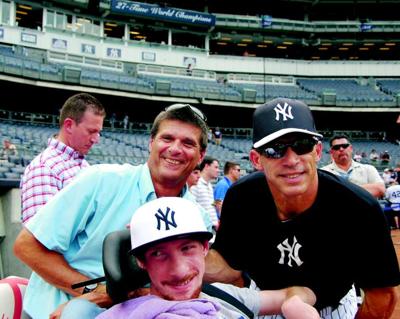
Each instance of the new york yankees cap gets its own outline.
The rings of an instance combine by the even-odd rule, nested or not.
[[[194,237],[208,240],[212,238],[213,234],[207,230],[202,215],[201,207],[196,203],[184,198],[176,197],[161,197],[145,204],[137,209],[133,215],[130,223],[131,245],[131,254],[136,255],[142,253],[149,247],[163,241],[189,237]]]
[[[298,100],[283,98],[276,98],[258,107],[257,107],[253,115],[253,147],[258,148],[284,135],[295,132],[307,134],[314,136],[318,138],[324,137],[316,131],[314,120],[310,108],[303,102]]]

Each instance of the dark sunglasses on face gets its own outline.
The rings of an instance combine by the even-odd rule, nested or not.
[[[331,149],[336,151],[340,150],[340,148],[346,149],[351,145],[348,143],[344,143],[346,144],[339,144],[331,146]]]
[[[206,123],[207,119],[206,117],[199,109],[188,104],[174,104],[170,106],[166,108],[165,107],[165,111],[171,111],[186,108],[190,109],[192,112],[202,120]]]
[[[303,139],[297,140],[293,142],[284,144],[282,143],[275,143],[267,145],[268,146],[261,150],[261,153],[268,158],[277,159],[284,157],[289,147],[298,155],[303,155],[311,152],[318,141],[312,138],[305,138]]]

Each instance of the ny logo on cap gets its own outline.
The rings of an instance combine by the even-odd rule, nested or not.
[[[292,106],[285,102],[284,106],[282,107],[279,103],[275,106],[274,110],[276,114],[276,118],[275,116],[276,121],[279,121],[280,117],[281,114],[282,116],[282,120],[285,121],[289,118],[292,119],[294,118],[291,111],[292,111]]]
[[[167,206],[165,214],[160,207],[155,215],[155,216],[157,219],[157,229],[160,230],[163,222],[165,226],[165,230],[169,230],[170,229],[169,226],[175,227],[176,229],[177,225],[174,218],[175,212],[168,207]]]

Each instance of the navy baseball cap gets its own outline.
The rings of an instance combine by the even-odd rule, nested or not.
[[[311,135],[320,139],[320,138],[324,137],[316,131],[314,120],[311,111],[307,105],[301,101],[292,99],[282,98],[277,98],[257,107],[253,115],[253,147],[258,148],[284,135],[296,132]]]

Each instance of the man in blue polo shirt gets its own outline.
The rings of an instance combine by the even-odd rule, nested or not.
[[[240,165],[234,162],[227,161],[224,166],[224,177],[220,180],[219,180],[214,189],[214,194],[215,206],[219,216],[220,215],[223,201],[226,193],[231,184],[237,181],[240,177],[240,171],[241,173]]]
[[[196,165],[202,161],[207,147],[207,126],[204,115],[197,109],[189,105],[175,104],[162,111],[156,118],[151,129],[149,148],[150,152],[147,163],[138,166],[109,164],[97,165],[88,168],[37,212],[17,237],[14,248],[15,255],[34,270],[24,298],[24,309],[32,319],[46,319],[60,305],[75,297],[87,293],[84,298],[103,306],[108,305],[111,301],[106,292],[104,285],[88,286],[82,288],[72,289],[72,284],[103,276],[102,255],[102,245],[104,237],[110,232],[126,228],[134,211],[143,204],[159,197],[170,196],[178,196],[194,200],[186,185],[186,180]],[[205,212],[203,217],[208,228],[211,229],[211,223]]]

